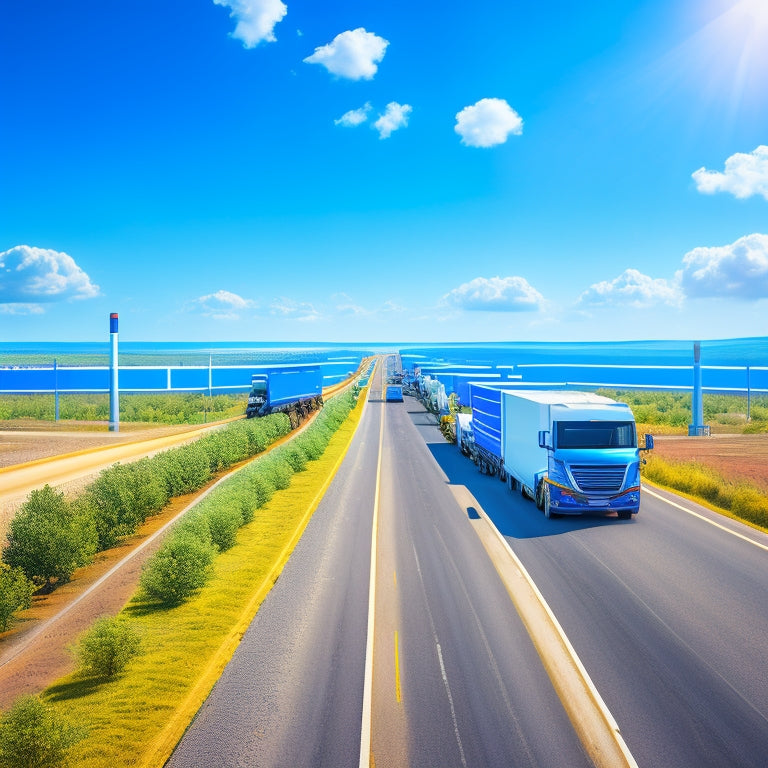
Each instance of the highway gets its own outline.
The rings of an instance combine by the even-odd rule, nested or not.
[[[506,589],[474,528],[480,511],[489,516],[527,569],[562,626],[640,768],[765,766],[768,753],[768,678],[765,661],[768,615],[768,537],[727,521],[720,528],[668,502],[696,511],[694,504],[646,489],[640,516],[628,522],[599,518],[544,519],[534,506],[493,478],[482,475],[441,437],[431,416],[411,397],[403,403],[381,403],[381,378],[374,378],[366,410],[349,453],[280,578],[251,625],[232,660],[167,765],[174,767],[209,766],[587,766],[591,764]]]

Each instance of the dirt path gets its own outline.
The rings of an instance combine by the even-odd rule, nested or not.
[[[48,484],[67,494],[77,493],[103,470],[116,462],[130,462],[197,439],[207,431],[221,427],[226,421],[214,424],[179,427],[163,427],[113,434],[85,432],[41,431],[28,432],[0,431],[0,453],[9,464],[0,468],[0,541],[4,539],[11,519],[31,491]]]
[[[0,634],[0,709],[8,707],[21,695],[38,693],[76,667],[76,660],[71,649],[80,634],[89,628],[98,617],[117,614],[137,588],[142,566],[161,544],[163,536],[172,523],[220,482],[249,463],[251,458],[233,467],[198,492],[173,499],[161,513],[148,519],[135,535],[122,542],[120,546],[97,554],[93,563],[75,572],[71,581],[48,595],[34,596],[32,608],[24,612],[8,631]],[[316,412],[298,429],[272,444],[268,451],[293,438],[311,424]],[[40,466],[47,470],[53,462],[43,462]],[[0,481],[11,472],[3,470],[0,474]],[[147,453],[146,442],[138,445],[145,446],[143,456]]]

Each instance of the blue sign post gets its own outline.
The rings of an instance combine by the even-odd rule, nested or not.
[[[111,313],[110,316],[110,388],[110,419],[109,430],[115,432],[119,431],[119,401],[118,378],[118,313]]]

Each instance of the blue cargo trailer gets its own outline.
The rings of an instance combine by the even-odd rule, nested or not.
[[[248,398],[246,413],[247,418],[264,416],[273,413],[283,412],[289,415],[292,427],[296,427],[308,413],[321,407],[323,402],[322,397],[323,374],[320,365],[298,365],[274,368],[264,373],[252,375],[252,388]]]
[[[534,499],[547,518],[554,514],[615,513],[622,519],[628,519],[639,511],[640,497],[639,452],[653,448],[653,437],[646,434],[644,447],[639,447],[634,418],[628,405],[592,393],[557,390],[511,390],[472,383],[471,394],[474,445],[471,456],[481,471],[507,481],[510,489],[519,488],[524,496]]]

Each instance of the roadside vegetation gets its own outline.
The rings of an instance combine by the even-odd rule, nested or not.
[[[768,531],[768,497],[763,490],[747,482],[732,482],[714,470],[698,462],[680,462],[670,461],[652,454],[646,458],[646,464],[640,468],[644,478],[659,485],[683,494],[736,518]]]
[[[263,451],[277,440],[291,432],[288,415],[280,413],[257,419],[235,421],[193,442],[129,464],[116,464],[105,470],[72,501],[47,485],[32,492],[11,521],[2,552],[3,570],[0,574],[0,582],[13,585],[0,599],[0,626],[6,629],[10,626],[14,613],[27,607],[29,589],[48,592],[69,581],[76,569],[89,563],[96,553],[113,547],[132,534],[151,516],[157,514],[175,497],[201,489],[218,473]],[[225,524],[217,512],[209,526],[219,541],[224,535],[221,530]]]
[[[640,433],[646,427],[656,434],[686,434],[692,417],[691,394],[671,391],[655,391],[599,389],[597,393],[628,404],[632,409]],[[747,396],[703,394],[704,423],[711,426],[713,432],[752,434],[768,432],[768,396],[752,396],[750,404],[750,420],[747,421]]]
[[[119,401],[120,420],[128,423],[197,424],[243,415],[245,411],[247,394],[220,394],[210,396],[198,393],[169,393],[165,394],[121,394]],[[51,394],[31,394],[27,395],[4,395],[0,400],[0,421],[10,421],[20,419],[31,419],[45,421],[55,421],[55,396]],[[60,394],[59,399],[59,421],[109,422],[109,394]]]
[[[85,729],[75,736],[62,726],[70,762],[83,768],[162,765],[235,649],[237,642],[283,567],[353,436],[363,405],[349,392],[331,399],[302,435],[245,465],[217,487],[175,526],[162,546],[145,565],[140,588],[118,616],[92,628],[78,643],[80,668],[51,687],[34,702],[55,723],[78,723]],[[21,723],[13,707],[4,719]],[[26,698],[16,707],[28,706]],[[13,724],[5,733],[15,733]]]
[[[768,498],[763,489],[745,481],[734,482],[701,462],[693,461],[671,461],[651,452],[641,470],[644,478],[663,487],[679,492],[735,518],[764,529],[768,529]],[[638,433],[649,432],[653,434],[686,435],[691,419],[691,394],[675,392],[635,391],[602,389],[597,392],[630,405],[638,425]],[[742,396],[705,394],[703,398],[704,422],[710,426],[713,433],[748,434],[768,433],[768,396],[752,396],[750,404],[750,422],[747,421],[747,398]]]

